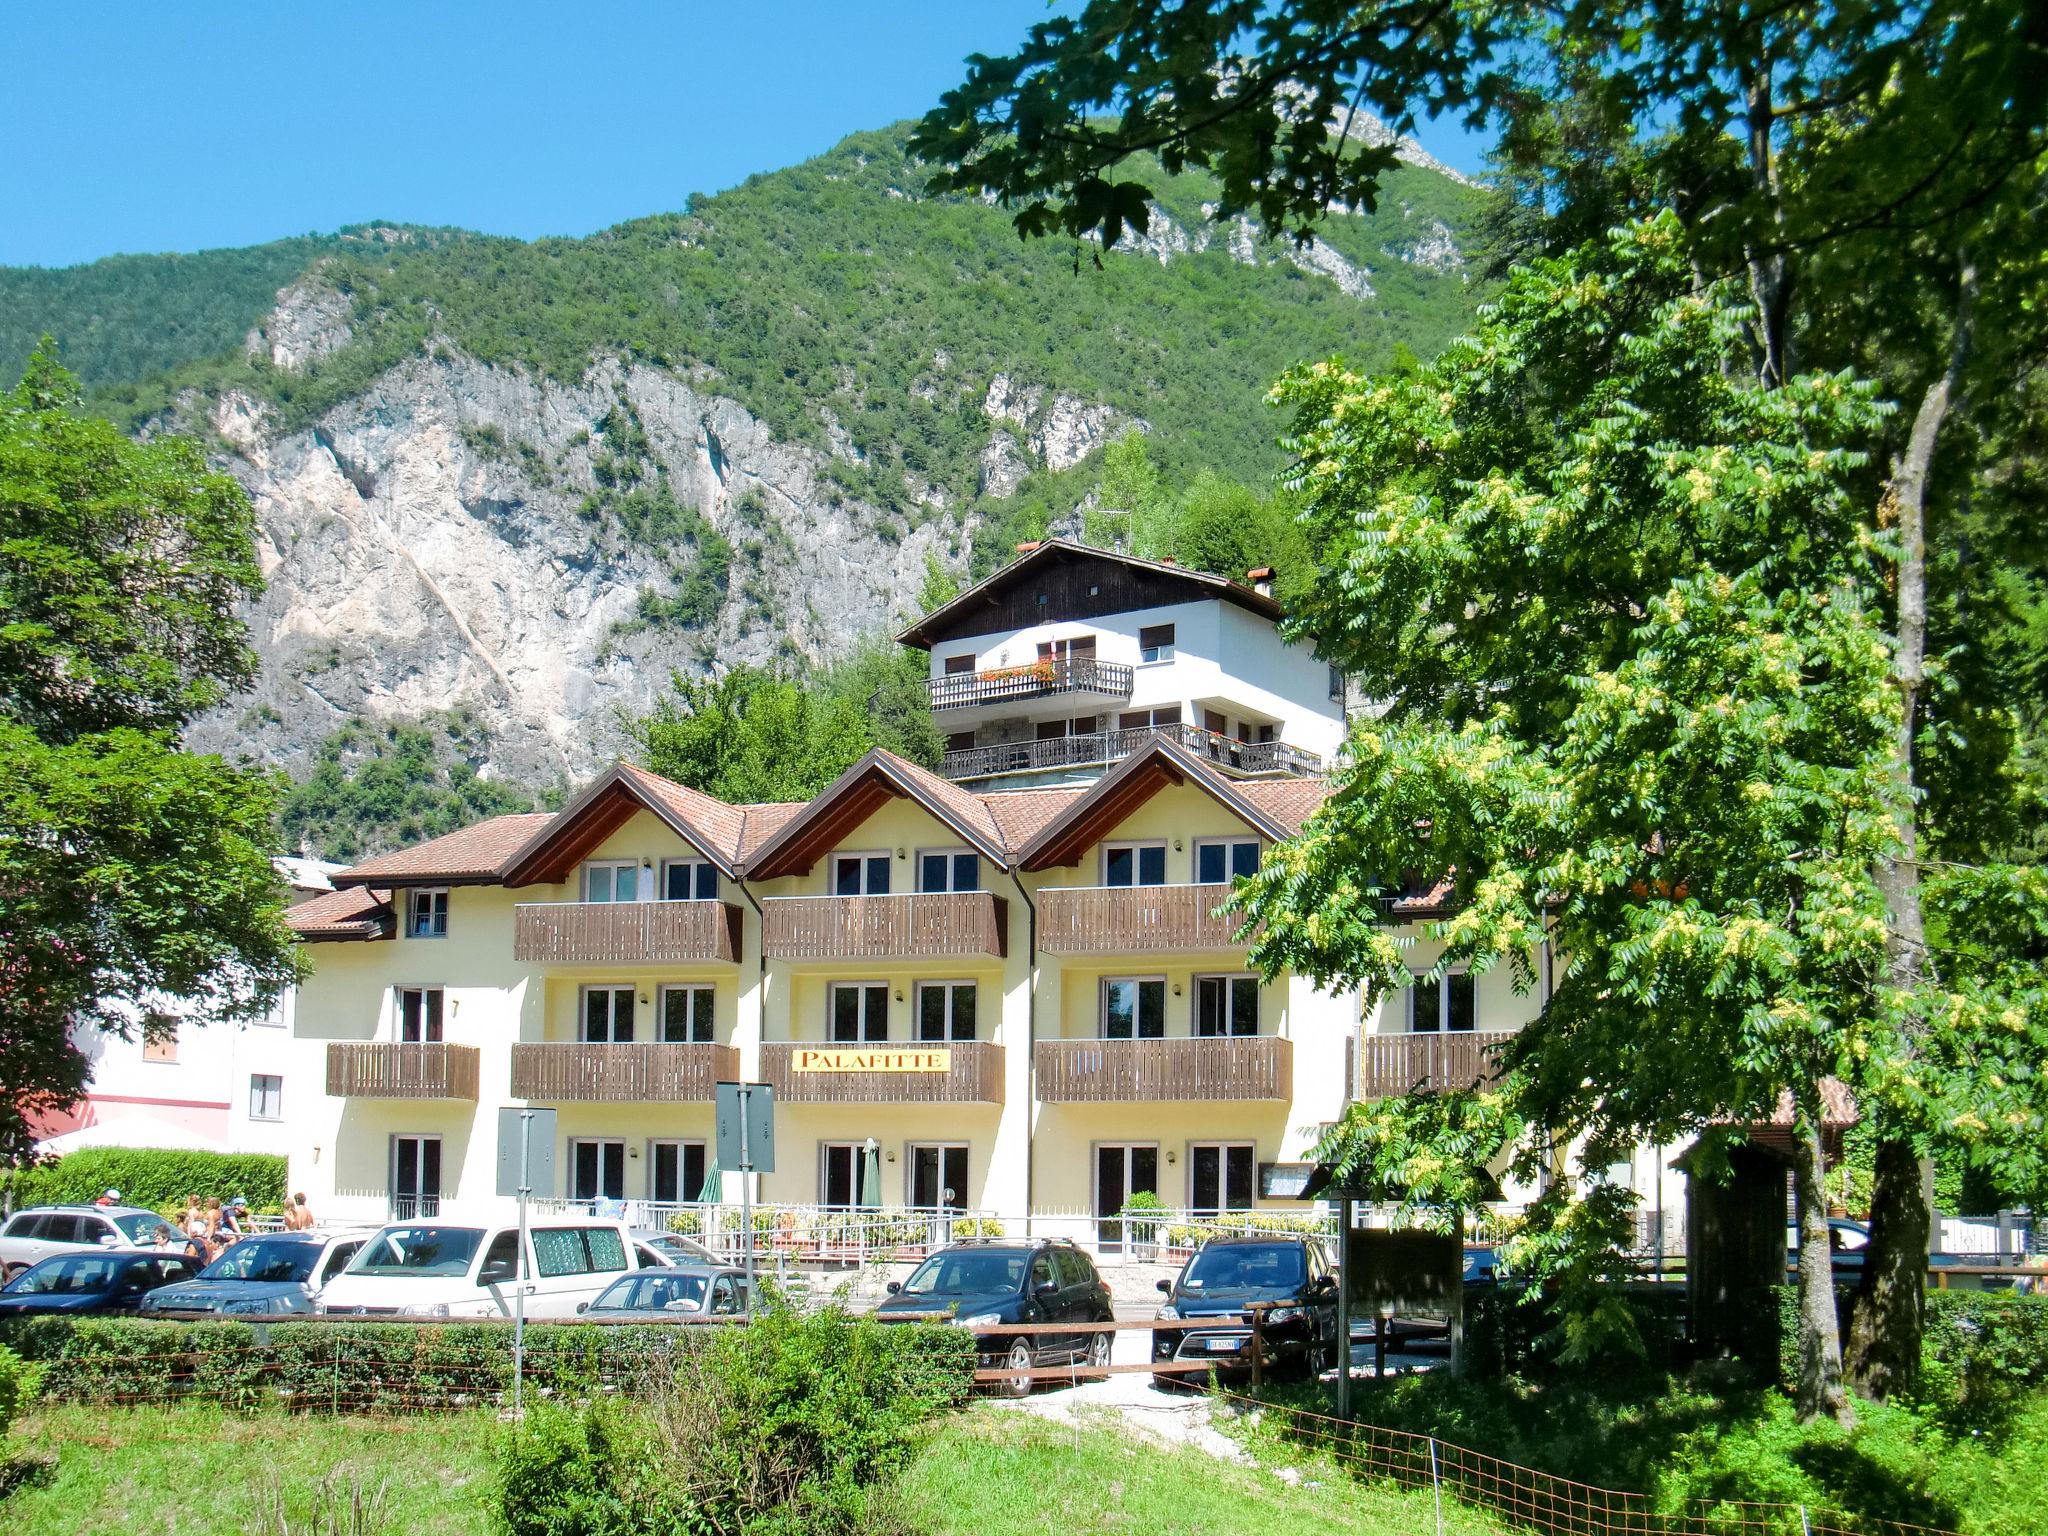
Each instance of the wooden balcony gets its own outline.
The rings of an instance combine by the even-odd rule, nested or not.
[[[739,1080],[739,1055],[735,1048],[705,1043],[648,1043],[616,1044],[513,1044],[511,1056],[511,1092],[514,1097],[542,1103],[604,1102],[711,1103],[717,1082]]]
[[[1421,1088],[1432,1090],[1469,1088],[1476,1082],[1491,1080],[1497,1070],[1492,1050],[1511,1037],[1512,1032],[1471,1032],[1367,1034],[1361,1038],[1356,1071],[1355,1098],[1364,1099],[1402,1096]]]
[[[1046,1103],[1289,1100],[1292,1095],[1292,1041],[1273,1036],[1172,1038],[1132,1040],[1044,1040],[1035,1048],[1036,1098]]]
[[[1039,946],[1045,953],[1153,953],[1231,950],[1246,947],[1236,936],[1243,919],[1234,913],[1212,915],[1233,897],[1230,884],[1147,886],[1046,888],[1039,897]]]
[[[928,680],[929,706],[935,711],[1020,702],[1073,695],[1121,701],[1130,699],[1134,675],[1132,666],[1078,656],[1066,658],[1046,658],[1016,666],[975,673],[958,673]]]
[[[479,1049],[442,1043],[335,1042],[327,1045],[326,1092],[335,1097],[423,1100],[456,1099],[474,1102],[478,1098]]]
[[[987,1042],[951,1041],[876,1043],[872,1045],[816,1043],[764,1043],[761,1047],[762,1078],[772,1085],[777,1103],[858,1103],[865,1104],[1000,1103],[1004,1101],[1003,1047]],[[793,1064],[797,1052],[808,1049],[946,1050],[950,1055],[950,1072],[797,1072]]]
[[[741,911],[735,904],[713,901],[637,901],[621,902],[520,903],[515,909],[514,959],[523,962],[592,963],[735,962],[741,950]]]
[[[764,902],[764,952],[769,958],[792,960],[904,959],[1002,957],[1007,949],[1007,908],[1004,900],[984,891],[895,895],[770,898]]]

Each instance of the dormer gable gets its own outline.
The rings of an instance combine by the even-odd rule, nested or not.
[[[893,753],[879,748],[870,751],[772,834],[745,862],[747,879],[766,880],[806,873],[828,854],[857,842],[859,829],[882,807],[897,799],[915,803],[978,855],[1005,869],[1010,863],[999,825],[982,799]]]
[[[502,881],[512,887],[572,881],[583,861],[637,814],[649,813],[712,864],[726,879],[736,879],[745,818],[741,809],[622,761],[603,773],[509,858]]]
[[[1279,818],[1248,791],[1258,787],[1234,783],[1194,755],[1163,739],[1154,739],[1084,791],[1027,841],[1015,856],[1018,868],[1036,872],[1080,864],[1149,801],[1169,787],[1185,785],[1206,795],[1268,843],[1283,840],[1299,828]]]

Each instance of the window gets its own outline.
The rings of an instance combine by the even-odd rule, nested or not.
[[[449,893],[446,889],[416,889],[408,892],[406,934],[407,938],[438,938],[447,936]]]
[[[918,1210],[963,1209],[966,1205],[969,1150],[966,1144],[914,1144],[908,1149],[911,1174],[909,1205]]]
[[[888,1040],[888,1020],[889,987],[882,983],[834,983],[830,988],[830,1039],[835,1042],[875,1042]]]
[[[398,1038],[403,1043],[440,1043],[443,1037],[444,992],[440,987],[400,987],[396,989],[398,1021]]]
[[[1166,847],[1163,842],[1140,844],[1110,844],[1104,848],[1103,885],[1115,887],[1164,885],[1165,881]]]
[[[704,1187],[707,1178],[706,1145],[703,1141],[657,1139],[649,1142],[649,1199],[662,1204],[695,1202],[705,1198]]]
[[[1203,715],[1203,729],[1213,735],[1220,736],[1227,736],[1229,723],[1227,718],[1222,712],[1214,710],[1204,710]]]
[[[619,1139],[572,1138],[569,1143],[571,1170],[571,1198],[579,1201],[624,1199],[625,1142]],[[540,1234],[535,1233],[536,1247]]]
[[[948,733],[945,739],[945,750],[949,753],[954,753],[972,750],[976,745],[976,735],[973,730]]]
[[[1259,1032],[1259,980],[1252,974],[1196,977],[1196,1035],[1206,1037],[1235,1036],[1256,1036]]]
[[[865,1144],[861,1142],[830,1142],[820,1144],[820,1204],[829,1207],[880,1206],[880,1189],[863,1190]]]
[[[974,852],[955,850],[921,850],[918,855],[919,887],[920,892],[974,891],[979,889],[979,858]]]
[[[391,1139],[391,1213],[394,1220],[411,1220],[438,1215],[441,1163],[441,1140],[438,1136],[394,1135]]]
[[[1328,694],[1332,702],[1344,703],[1346,697],[1346,682],[1342,670],[1333,664],[1327,668],[1328,676]]]
[[[583,988],[581,1001],[580,1038],[587,1043],[630,1043],[634,1037],[634,1010],[635,996],[633,987],[602,986]]]
[[[1409,1028],[1415,1032],[1471,1032],[1475,1026],[1476,1003],[1475,978],[1470,972],[1457,972],[1441,979],[1418,978],[1410,988],[1410,1007]]]
[[[838,854],[833,857],[832,894],[843,896],[888,894],[890,886],[890,857],[885,853]]]
[[[1147,664],[1172,661],[1175,653],[1175,627],[1171,624],[1141,626],[1139,633],[1140,660]]]
[[[1086,635],[1055,640],[1041,641],[1037,643],[1037,656],[1040,661],[1052,660],[1061,663],[1069,663],[1076,660],[1091,661],[1097,656],[1097,636]]]
[[[632,902],[638,900],[640,867],[636,860],[593,861],[584,866],[584,901],[596,903]]]
[[[1211,1212],[1252,1209],[1255,1183],[1256,1153],[1254,1143],[1195,1143],[1189,1150],[1190,1208],[1197,1211]]]
[[[709,985],[669,985],[661,988],[658,1038],[663,1043],[692,1043],[706,1044],[714,1042],[714,988]]]
[[[282,1116],[281,1106],[282,1080],[281,1075],[253,1074],[250,1079],[250,1094],[249,1115],[251,1119],[268,1120],[280,1120]]]
[[[710,861],[699,858],[665,860],[663,867],[663,898],[670,901],[687,900],[716,900],[718,895],[717,870]]]
[[[322,1267],[318,1278],[322,1282],[332,1279],[343,1272],[362,1246],[361,1241],[347,1241],[334,1245]]]
[[[1127,730],[1174,727],[1181,723],[1182,712],[1179,705],[1166,705],[1147,710],[1122,711],[1118,717],[1118,729]]]
[[[944,657],[943,670],[945,676],[955,676],[974,673],[976,661],[975,654],[971,652]]]
[[[1101,983],[1101,1036],[1106,1039],[1163,1038],[1164,1032],[1164,1001],[1165,983],[1163,978],[1108,978]]]
[[[1256,872],[1259,862],[1259,843],[1256,838],[1204,841],[1196,843],[1196,881],[1203,884],[1222,884]]]
[[[145,1062],[175,1063],[178,1058],[177,1048],[178,1042],[176,1030],[174,1026],[170,1031],[146,1034],[143,1045],[142,1057]]]
[[[976,1038],[976,985],[972,982],[919,982],[917,986],[917,1040],[928,1042],[953,1040],[970,1042]]]

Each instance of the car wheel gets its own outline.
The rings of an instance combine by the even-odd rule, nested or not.
[[[1105,1332],[1092,1335],[1087,1352],[1087,1364],[1092,1369],[1105,1370],[1110,1366],[1113,1347],[1113,1335]]]
[[[1333,1364],[1331,1344],[1318,1336],[1310,1346],[1305,1356],[1305,1370],[1307,1378],[1312,1381],[1319,1379]]]
[[[1022,1338],[1014,1341],[1007,1355],[1005,1368],[1013,1372],[1026,1373],[1032,1369],[1034,1362],[1028,1342]],[[1029,1375],[1019,1374],[1002,1381],[1001,1388],[1006,1397],[1022,1398],[1028,1396],[1033,1384]]]

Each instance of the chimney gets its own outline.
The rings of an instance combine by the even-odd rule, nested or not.
[[[1170,556],[1161,557],[1160,563],[1167,566],[1177,566],[1177,558]]]
[[[1246,580],[1259,595],[1272,597],[1273,571],[1268,565],[1249,569],[1246,574]]]

